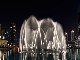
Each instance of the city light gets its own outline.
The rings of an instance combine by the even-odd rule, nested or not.
[[[9,44],[8,45],[9,47]]]
[[[1,39],[1,35],[0,37]]]
[[[71,41],[74,40],[74,30],[72,30],[71,33]]]
[[[14,44],[13,46],[15,46]]]
[[[8,34],[8,31],[7,32]]]
[[[77,27],[80,28],[80,25]]]
[[[34,52],[33,49],[32,52]]]
[[[5,32],[5,34],[6,34],[6,33]]]
[[[74,30],[70,31],[74,33]]]
[[[65,32],[65,36],[66,35],[69,33]]]
[[[15,26],[16,25],[12,26],[15,27]]]
[[[12,28],[11,26],[10,28]]]
[[[40,54],[41,54],[41,53],[40,52]]]
[[[16,29],[12,29],[15,31],[16,31]]]
[[[10,46],[11,48],[11,45]]]
[[[10,2],[0,3],[0,12],[1,10],[0,17],[0,60],[80,60],[80,1],[73,1],[75,0],[69,1],[63,1],[59,0],[59,1],[54,0],[53,2],[41,1],[43,2],[34,2],[29,1],[25,2],[17,2],[19,3],[14,2]],[[38,17],[36,17],[32,15],[36,15]],[[26,19],[27,17],[29,19]],[[25,21],[22,20],[24,20],[25,18]],[[30,16],[31,15],[33,16]]]
[[[12,46],[12,43],[11,44]]]
[[[8,42],[8,41],[7,40],[7,42]]]
[[[5,39],[4,35],[2,39]]]
[[[15,31],[16,31],[16,30],[15,29]]]

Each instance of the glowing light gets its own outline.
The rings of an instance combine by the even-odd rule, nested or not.
[[[11,44],[12,46],[12,43]]]
[[[2,39],[5,39],[4,35]]]
[[[12,29],[15,31],[16,31],[16,29]]]
[[[1,35],[0,37],[1,39]]]
[[[9,45],[9,44],[8,43],[8,45]]]
[[[37,50],[37,45],[36,48]]]
[[[77,27],[80,28],[80,25]]]
[[[48,53],[51,54],[53,53]]]
[[[44,46],[44,41],[43,44]]]
[[[34,46],[35,48],[35,43]]]
[[[46,42],[47,44],[47,39]]]
[[[74,30],[70,31],[74,33]]]
[[[0,50],[0,60],[1,60],[1,59],[2,54]]]
[[[15,29],[15,31],[16,31],[16,30]]]
[[[33,49],[32,45],[30,48]]]
[[[8,31],[7,32],[8,34]]]
[[[42,39],[41,41],[41,46],[42,44]]]
[[[32,52],[34,52],[33,49]]]
[[[65,35],[67,35],[67,32],[65,32]]]
[[[13,28],[11,27],[10,27],[11,29]]]
[[[5,32],[5,34],[6,34],[6,33]]]
[[[3,59],[4,60],[4,59],[5,58],[3,54]]]
[[[40,52],[40,54],[41,54],[41,53]]]
[[[11,45],[10,46],[11,48]]]
[[[14,44],[13,46],[15,46]]]
[[[15,27],[15,26],[16,25],[12,26]]]

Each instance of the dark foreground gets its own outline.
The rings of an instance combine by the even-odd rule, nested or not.
[[[0,60],[44,60],[42,59],[47,60],[54,60],[53,57],[53,55],[52,54],[48,54],[48,56],[44,58],[43,58],[42,54],[38,54],[36,58],[31,57],[31,54],[27,56],[25,53],[22,54],[17,51],[11,50],[2,50],[1,48],[0,53]],[[68,49],[67,52],[67,57],[66,55],[67,59],[68,60],[80,60],[80,50],[78,49]],[[60,60],[61,60],[61,54],[60,56]]]

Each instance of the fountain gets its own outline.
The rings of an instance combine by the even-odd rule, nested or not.
[[[38,59],[37,60],[39,60],[39,58],[38,55],[42,55],[43,59],[44,60],[48,60],[46,58],[49,54],[53,54],[54,60],[59,60],[59,55],[61,52],[62,56],[62,60],[66,60],[66,42],[65,37],[63,33],[62,27],[61,26],[58,22],[54,22],[52,19],[48,18],[40,20],[37,20],[34,16],[30,16],[28,19],[23,22],[20,33],[20,40],[19,44],[20,48],[20,52],[24,55],[23,53],[27,53],[26,54],[25,56],[28,57],[30,55],[31,56],[33,60],[36,60],[36,59],[38,56]],[[23,59],[21,60],[26,60],[26,57],[25,59],[21,58]]]

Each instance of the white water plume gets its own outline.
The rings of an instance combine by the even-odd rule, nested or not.
[[[43,52],[44,49],[48,50],[49,49],[53,50],[53,53],[55,53],[55,56],[57,52],[60,53],[62,53],[62,59],[65,60],[66,60],[66,42],[64,34],[61,26],[58,22],[54,22],[52,19],[48,18],[40,20],[37,20],[34,16],[30,16],[28,19],[23,22],[20,33],[20,42],[19,47],[20,45],[20,50],[21,52],[26,51],[28,53],[30,50],[31,48],[33,52],[34,49],[34,52],[38,53],[39,52]],[[56,52],[54,52],[55,50]],[[37,50],[39,51],[36,51]]]

